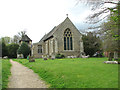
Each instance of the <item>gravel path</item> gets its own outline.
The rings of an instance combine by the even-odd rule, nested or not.
[[[30,69],[29,69],[26,67],[20,64],[19,63],[12,60],[10,60],[10,61],[12,65],[11,70],[11,74],[12,74],[10,78],[9,79],[10,83],[9,81],[8,88],[46,88],[49,86],[47,85],[46,85],[44,81],[40,80],[39,76],[36,74]]]

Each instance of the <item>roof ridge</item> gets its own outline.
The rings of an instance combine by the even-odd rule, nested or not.
[[[32,41],[26,34],[24,35],[23,35],[20,41]]]
[[[68,17],[66,19],[56,26],[49,32],[46,34],[46,37],[43,36],[43,37],[39,42],[43,40],[45,40],[51,37],[52,35],[53,37],[53,35],[64,22],[68,19],[71,21]]]

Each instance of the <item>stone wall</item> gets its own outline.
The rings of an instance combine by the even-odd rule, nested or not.
[[[43,50],[43,53],[38,53],[38,45],[42,45],[39,43],[35,43],[37,44],[33,44],[32,51],[32,56],[34,56],[36,58],[42,58],[42,56],[44,52]]]
[[[54,45],[55,41],[54,43],[54,38],[52,38],[46,41],[45,42],[45,53],[43,54],[50,55],[54,54],[55,50],[55,43]]]
[[[57,28],[59,29],[54,33],[54,38],[58,39],[57,40],[58,48],[58,52],[64,54],[65,56],[72,55],[70,56],[74,55],[72,56],[82,57],[80,55],[82,54],[80,53],[84,51],[83,46],[82,36],[75,26],[73,24],[70,20],[69,22],[69,19],[67,20],[66,21],[62,23],[61,28]],[[72,37],[73,41],[72,39],[73,43],[73,50],[68,50],[70,51],[64,50],[64,32],[68,27],[71,31],[72,33]]]

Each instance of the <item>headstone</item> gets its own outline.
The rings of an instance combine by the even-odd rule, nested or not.
[[[54,60],[55,58],[54,54],[53,56],[52,54],[51,59]]]
[[[20,59],[25,57],[22,55],[24,54],[17,54],[17,58],[21,58]]]
[[[118,62],[116,61],[104,61],[104,63],[109,64],[118,64]]]
[[[29,62],[35,62],[35,60],[33,59],[29,59]]]
[[[89,58],[89,55],[85,56],[82,55],[81,57],[84,58]]]
[[[48,60],[45,56],[43,59],[44,60]]]
[[[35,58],[34,60],[33,56],[29,56],[29,62],[35,62]]]
[[[8,59],[8,56],[4,56],[3,59]]]
[[[67,58],[72,58],[69,56],[67,56]]]

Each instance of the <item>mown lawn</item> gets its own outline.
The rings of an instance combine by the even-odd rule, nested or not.
[[[2,87],[3,89],[8,87],[8,85],[9,79],[8,81],[10,74],[11,76],[11,74],[10,70],[11,66],[9,59],[3,59],[2,62]]]
[[[34,71],[36,73],[44,80],[49,84],[50,84],[50,88],[118,88],[118,65],[116,64],[104,64],[103,62],[107,60],[107,58],[91,58],[85,59],[81,58],[77,58],[75,59],[61,59],[49,60],[45,61],[42,59],[36,59],[36,62],[30,62],[29,64],[28,60],[24,59],[18,59],[14,60],[17,61],[28,67]]]

